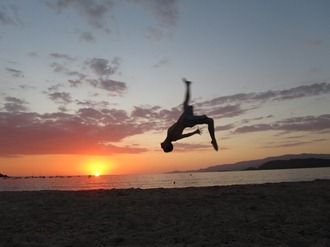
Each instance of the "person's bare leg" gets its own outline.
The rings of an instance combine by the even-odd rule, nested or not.
[[[211,143],[216,151],[218,151],[218,147],[217,142],[215,137],[214,128],[214,120],[212,118],[208,118],[207,122],[208,126],[208,130],[211,138],[212,139]]]
[[[190,86],[191,82],[186,80],[187,79],[182,79],[183,81],[186,85],[186,93],[184,103],[184,109],[187,109],[185,108],[189,105],[190,95]]]
[[[215,137],[214,124],[214,120],[212,118],[206,117],[206,118],[200,121],[196,122],[196,124],[206,124],[208,125],[208,129],[211,139],[211,143],[215,150],[218,151],[218,147],[217,142]]]

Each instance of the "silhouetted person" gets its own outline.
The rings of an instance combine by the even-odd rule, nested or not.
[[[172,142],[177,141],[177,140],[191,136],[195,134],[202,134],[199,128],[194,131],[189,133],[183,134],[183,130],[187,127],[192,127],[199,124],[207,124],[209,132],[211,139],[211,143],[216,151],[218,151],[218,147],[214,132],[214,120],[206,116],[207,115],[195,116],[193,113],[193,106],[189,105],[190,95],[190,86],[191,82],[184,79],[183,80],[186,85],[186,93],[185,100],[183,104],[183,112],[176,123],[173,124],[167,131],[167,136],[165,140],[161,144],[162,149],[166,152],[170,152],[173,150],[173,146]]]

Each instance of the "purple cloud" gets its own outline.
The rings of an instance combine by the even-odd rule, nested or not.
[[[53,101],[58,103],[62,103],[67,104],[72,102],[71,96],[70,93],[62,92],[56,92],[48,94],[48,97]]]
[[[282,101],[291,100],[306,97],[317,96],[330,93],[330,83],[324,82],[320,83],[315,83],[310,85],[306,85],[292,88],[287,90],[270,91],[255,93],[241,93],[233,95],[217,97],[207,101],[196,103],[196,107],[201,109],[205,113],[215,118],[232,117],[241,115],[250,110],[256,109],[262,107],[263,104],[267,102]]]
[[[325,130],[330,129],[330,114],[324,114],[326,115],[314,116],[296,117],[283,120],[268,124],[259,124],[244,126],[238,128],[233,132],[238,134],[243,133],[256,132],[273,130],[278,131],[284,131],[288,132],[295,131],[321,131]]]
[[[13,97],[7,97],[4,99],[8,102],[4,104],[4,109],[9,112],[18,112],[27,111],[28,109],[25,105],[25,104],[28,103],[23,100]]]
[[[120,61],[119,57],[114,57],[112,61],[110,62],[109,60],[101,58],[94,58],[86,62],[86,63],[97,76],[102,77],[104,76],[107,77],[116,73],[119,69],[120,64],[119,60]]]
[[[330,83],[326,82],[316,83],[309,85],[302,86],[296,87],[286,90],[271,91],[271,90],[265,92],[255,93],[242,93],[229,96],[224,96],[215,98],[211,100],[203,102],[198,104],[200,106],[212,106],[229,104],[238,103],[263,103],[273,101],[278,101],[289,100],[297,98],[312,96],[317,96],[322,94],[326,94],[330,93]]]
[[[123,111],[113,109],[111,110],[106,109],[101,111],[89,108],[84,108],[79,110],[76,114],[70,114],[62,112],[48,114],[7,112],[0,112],[0,135],[2,140],[0,144],[0,156],[21,155],[46,154],[74,154],[97,155],[106,155],[122,153],[139,153],[147,150],[143,148],[131,147],[120,147],[112,142],[118,142],[129,136],[143,133],[150,130],[152,126],[145,123],[141,124],[137,123]]]

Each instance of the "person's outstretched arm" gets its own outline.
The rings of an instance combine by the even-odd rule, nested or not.
[[[198,129],[192,132],[183,134],[177,139],[181,139],[189,137],[195,134],[197,134],[201,135],[202,133],[202,132],[198,127]]]

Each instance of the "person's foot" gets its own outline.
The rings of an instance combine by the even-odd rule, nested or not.
[[[185,84],[186,82],[187,87],[188,86],[193,82],[187,80],[184,78],[182,79]]]
[[[218,146],[216,140],[212,140],[211,143],[216,151],[218,151]]]

